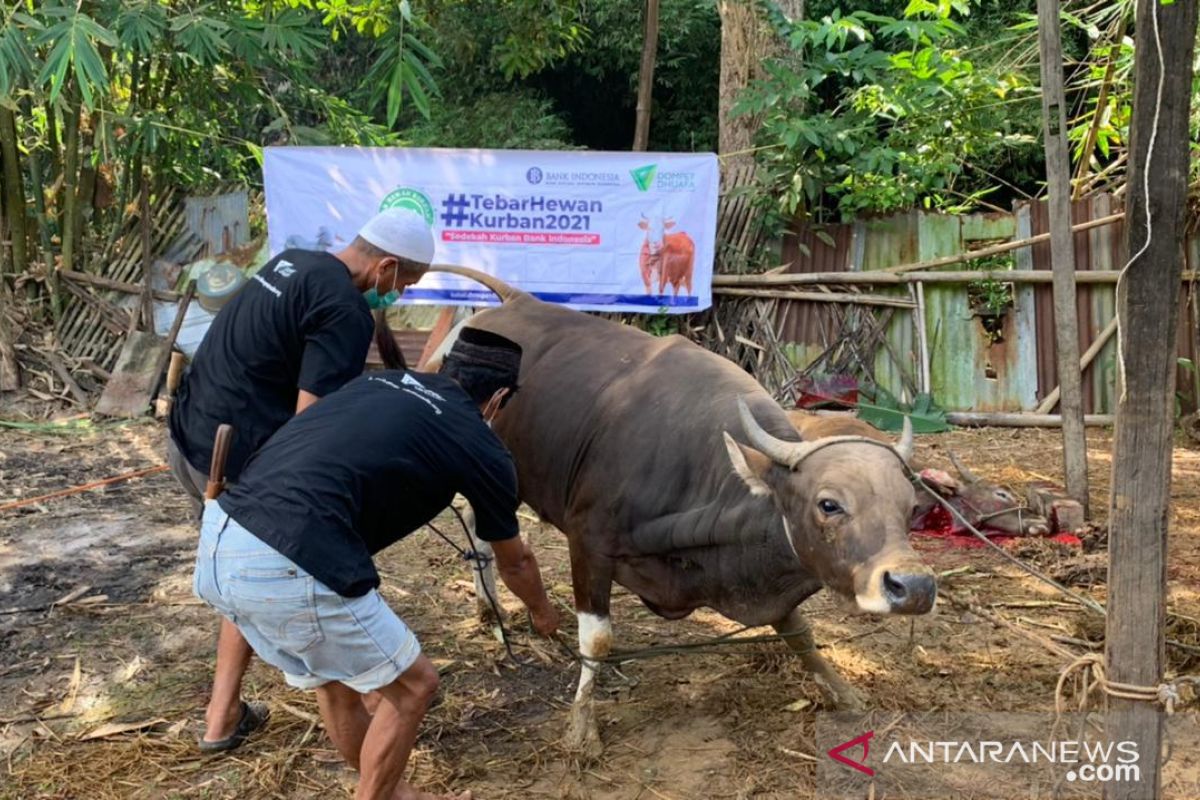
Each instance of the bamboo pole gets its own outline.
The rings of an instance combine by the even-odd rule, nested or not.
[[[1022,412],[946,412],[946,419],[949,424],[972,427],[988,426],[1009,427],[1049,427],[1056,428],[1062,426],[1062,416],[1057,414],[1041,414]],[[1084,416],[1084,424],[1090,426],[1112,426],[1115,419],[1113,415],[1101,414],[1090,414]]]
[[[901,298],[876,295],[869,295],[853,293],[831,293],[787,291],[768,289],[714,287],[713,293],[722,295],[816,302],[825,302],[860,305],[883,306],[912,309],[916,308],[916,303]]]
[[[128,283],[86,273],[65,269],[56,270],[60,276],[76,282],[89,284],[105,289],[118,291],[130,294],[141,295],[145,288],[136,284]],[[158,290],[153,290],[152,294],[155,299],[173,302],[178,300],[182,296],[177,292]]]
[[[1119,320],[1114,316],[1085,352],[1080,360],[1080,372],[1083,373],[1117,330]],[[1061,392],[1060,387],[1056,386],[1036,409],[1036,413],[1043,414],[1051,412],[1058,403]]]
[[[718,274],[713,276],[712,284],[713,288],[736,287],[762,287],[834,284],[859,285],[903,285],[907,283],[944,284],[965,284],[985,280],[1017,284],[1048,284],[1053,282],[1053,272],[1049,270],[1019,270],[1004,270],[892,273],[880,270],[863,272],[851,271],[811,273],[781,273],[736,275]],[[1121,273],[1117,270],[1083,271],[1075,272],[1076,284],[1116,284]],[[1200,280],[1200,272],[1188,271],[1181,274],[1181,282]]]

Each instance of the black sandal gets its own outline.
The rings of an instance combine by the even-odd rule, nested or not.
[[[251,734],[265,726],[271,713],[265,704],[256,702],[249,703],[242,701],[242,714],[232,734],[224,739],[213,741],[201,739],[198,744],[201,753],[219,753],[233,750],[240,746]]]

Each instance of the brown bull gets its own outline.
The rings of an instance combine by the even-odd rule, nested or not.
[[[858,705],[857,694],[818,654],[798,604],[823,587],[867,612],[911,614],[929,612],[937,595],[934,576],[909,546],[907,532],[915,495],[902,464],[912,452],[911,427],[898,446],[855,436],[803,442],[771,395],[736,365],[680,337],[656,338],[633,328],[541,302],[480,272],[451,268],[496,290],[504,304],[473,316],[467,324],[511,337],[523,346],[520,389],[494,426],[515,457],[522,500],[567,535],[582,656],[603,659],[611,648],[610,595],[614,580],[635,593],[656,615],[677,620],[704,606],[746,625],[772,625],[787,637],[834,703]],[[593,753],[600,748],[591,699],[596,663],[584,660],[567,743]]]
[[[1048,520],[1033,513],[1008,489],[978,477],[960,463],[951,452],[950,458],[961,479],[957,481],[939,470],[926,471],[914,464],[913,469],[918,472],[952,504],[973,527],[990,529],[1013,535],[1046,535],[1051,530]],[[885,435],[863,420],[847,415],[820,415],[798,409],[786,410],[789,420],[805,441],[834,436],[861,436],[883,442],[889,441]],[[928,492],[918,491],[912,519],[914,530],[924,530],[926,517],[939,503]]]

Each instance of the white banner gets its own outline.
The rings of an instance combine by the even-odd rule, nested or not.
[[[437,244],[435,262],[468,266],[485,271],[543,299],[582,310],[687,313],[710,307],[719,177],[716,155],[649,153],[322,147],[266,147],[264,177],[271,254],[293,247],[336,251],[351,242],[362,224],[383,207],[404,206],[424,215],[433,227]],[[431,273],[405,293],[401,303],[491,305],[496,297],[472,281],[441,273]]]

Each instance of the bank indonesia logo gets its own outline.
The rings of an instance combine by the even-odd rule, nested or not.
[[[543,171],[538,167],[535,166],[528,169],[526,176],[527,179],[530,184],[538,184],[542,182],[543,178]]]

